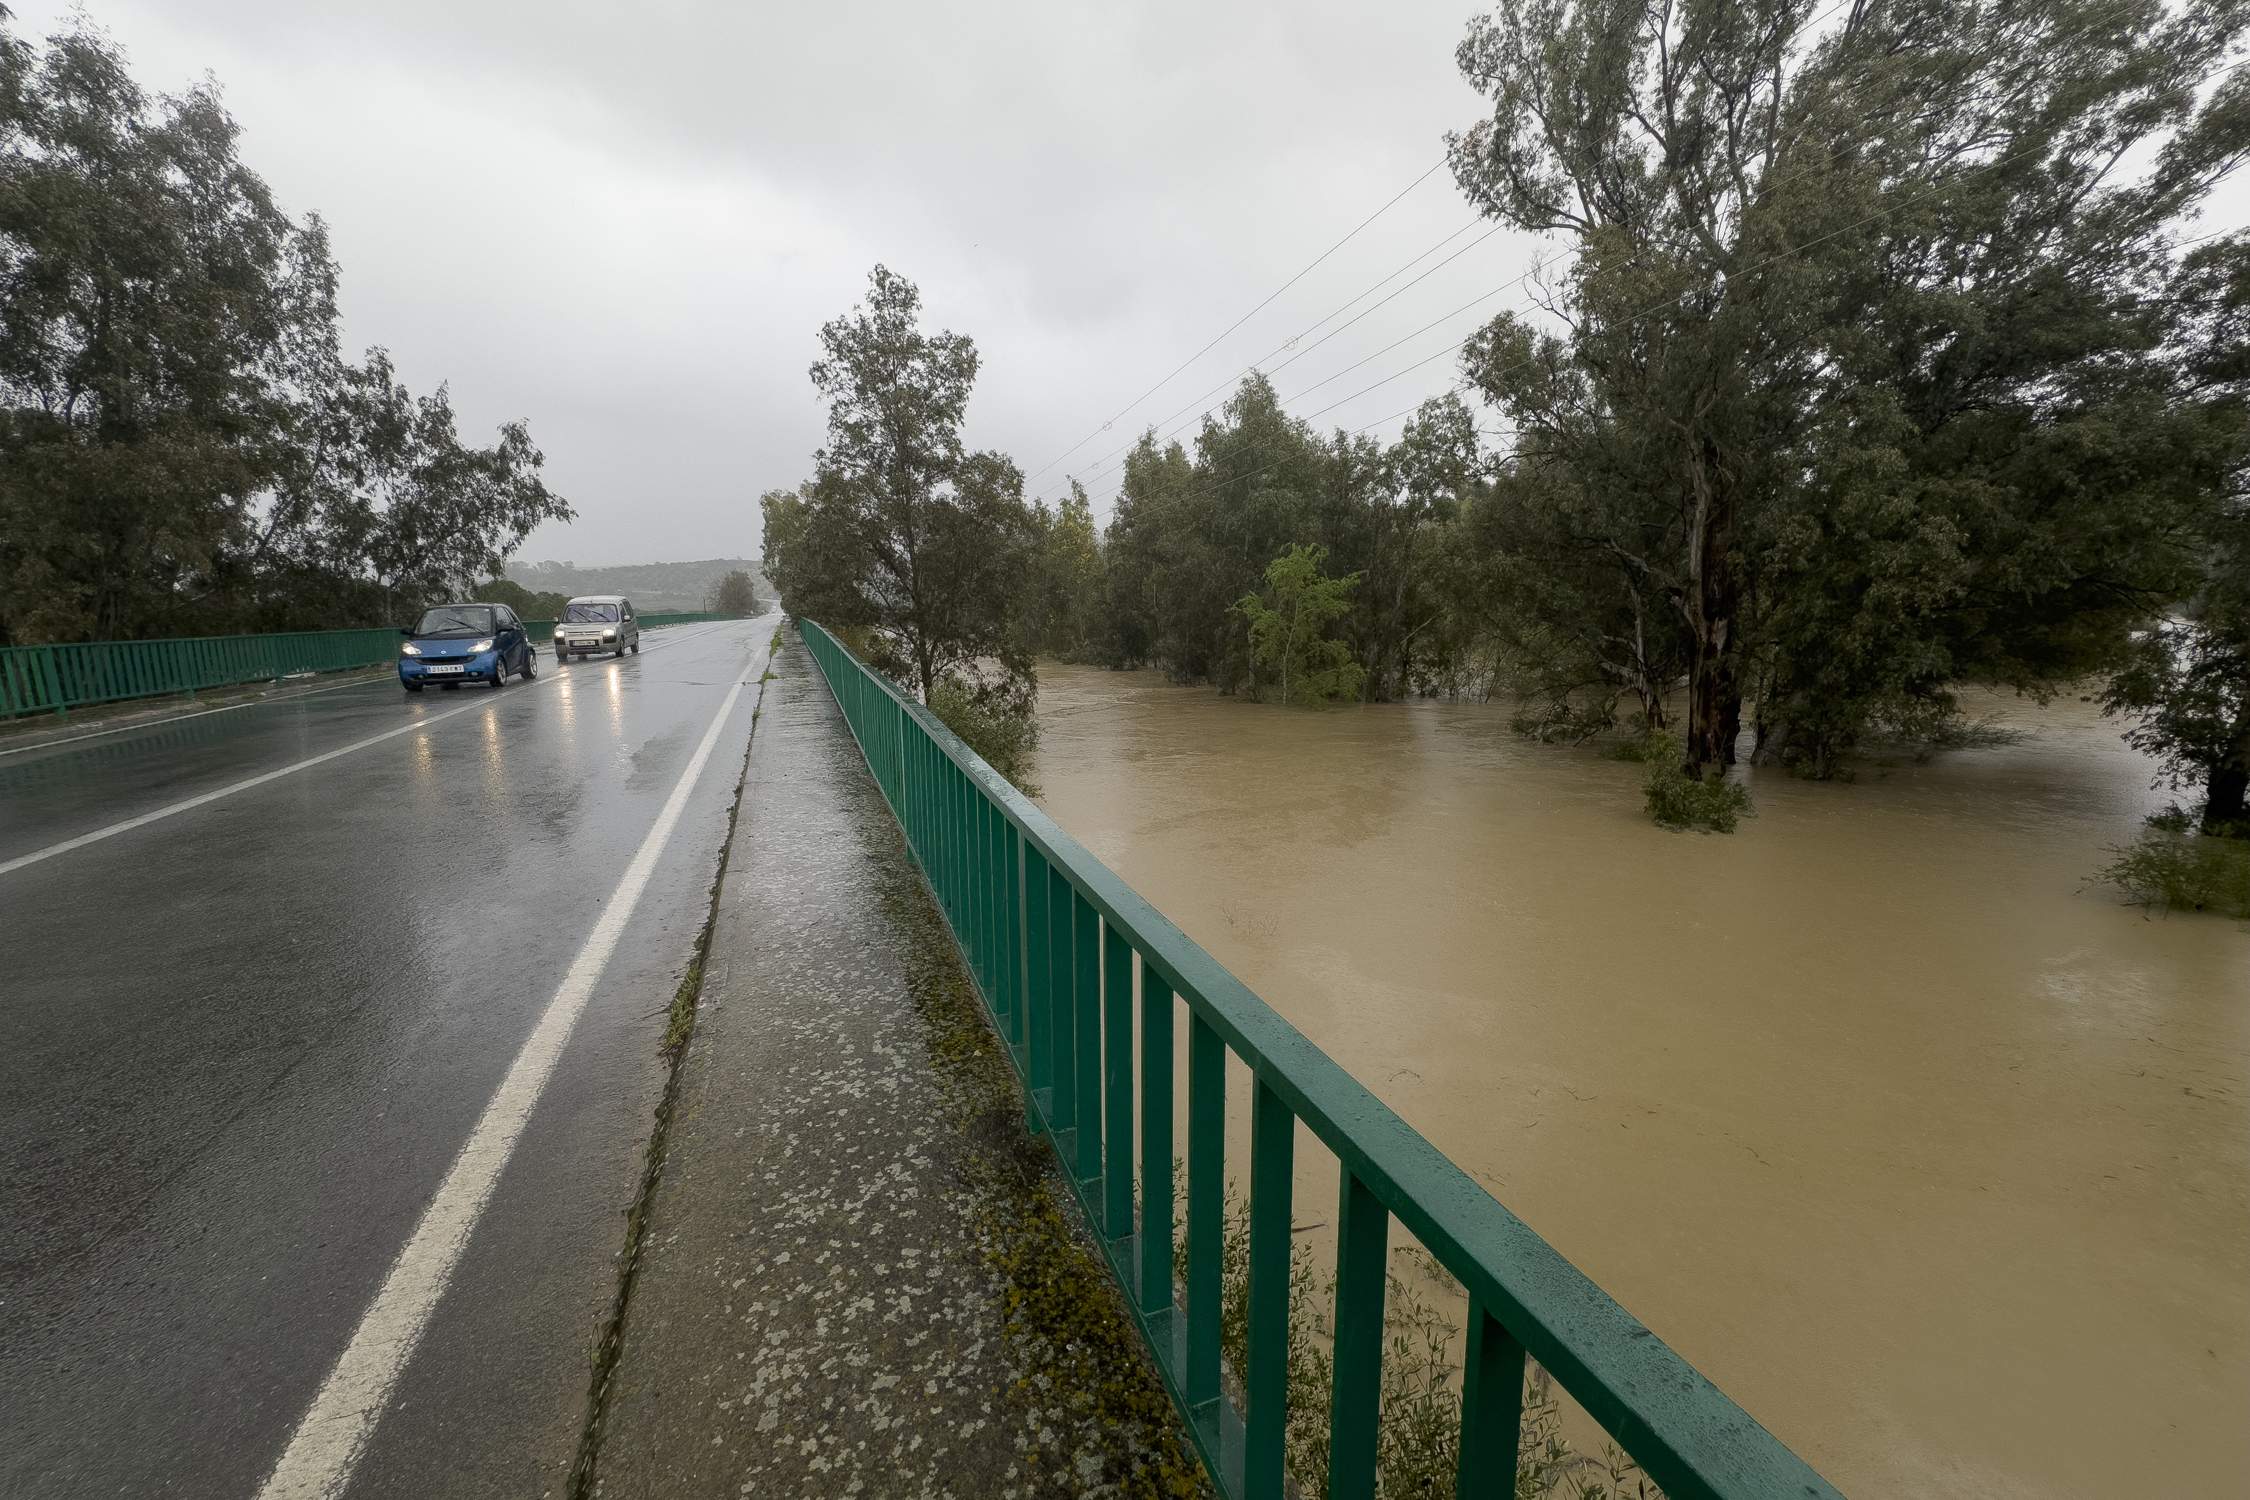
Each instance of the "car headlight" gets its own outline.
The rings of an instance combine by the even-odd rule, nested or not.
[[[603,639],[608,640],[612,640],[616,638],[617,633],[615,629],[605,629],[603,633]]]
[[[471,648],[472,654],[480,654],[494,648],[494,639],[487,638],[477,641]]]
[[[565,630],[558,625],[553,632],[554,639],[558,641],[565,639]]]
[[[412,642],[405,642],[400,649],[404,656],[418,656],[422,654],[420,647]]]

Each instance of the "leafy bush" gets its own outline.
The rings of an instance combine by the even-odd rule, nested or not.
[[[1669,829],[1734,832],[1740,817],[1752,810],[1748,790],[1740,783],[1723,777],[1702,781],[1688,775],[1683,767],[1679,741],[1667,732],[1648,736],[1646,743],[1647,772],[1644,781],[1647,809],[1655,822]]]
[[[996,694],[979,692],[954,676],[940,679],[933,689],[929,709],[989,765],[1026,795],[1038,795],[1038,788],[1029,778],[1038,741],[1038,725],[1029,704],[1018,704]]]
[[[2210,911],[2250,921],[2250,839],[2175,831],[2173,821],[2160,814],[2133,844],[2112,851],[2118,857],[2101,872],[2102,877],[2123,891],[2130,902],[2148,908],[2175,911]]]

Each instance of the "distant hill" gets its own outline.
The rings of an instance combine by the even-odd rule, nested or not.
[[[758,559],[724,558],[692,561],[584,567],[571,562],[509,563],[504,576],[530,590],[558,592],[567,596],[602,593],[626,594],[642,611],[699,610],[709,590],[728,572],[741,568],[752,573],[762,602],[772,599],[772,590]]]

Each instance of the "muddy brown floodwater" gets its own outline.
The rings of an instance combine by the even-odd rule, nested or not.
[[[1852,1495],[2242,1495],[2250,1487],[2250,932],[2216,917],[2144,918],[2088,879],[2153,806],[2148,766],[2084,703],[1984,702],[2028,738],[1821,786],[1757,773],[1758,815],[1731,838],[1664,833],[1639,813],[1636,766],[1514,740],[1501,707],[1421,703],[1311,712],[1242,703],[1140,674],[1051,666],[1043,670],[1040,800],[1060,823],[1771,1429]]]

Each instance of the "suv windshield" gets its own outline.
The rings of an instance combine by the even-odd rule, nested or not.
[[[619,618],[619,607],[612,603],[572,602],[566,606],[563,617],[566,622],[588,623],[603,622],[616,622]]]
[[[454,605],[428,609],[414,628],[414,635],[425,637],[454,636],[482,636],[492,634],[495,628],[493,610],[490,606]]]

